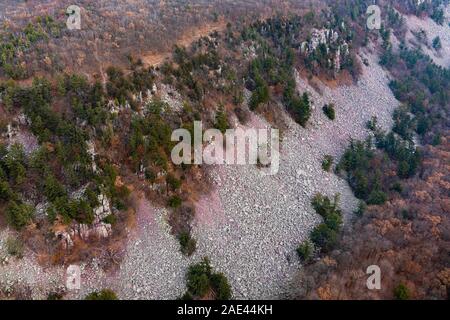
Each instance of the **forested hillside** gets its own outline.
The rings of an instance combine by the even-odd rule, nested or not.
[[[450,69],[445,63],[450,40],[431,32],[449,30],[448,1],[379,1],[382,22],[379,29],[368,29],[366,9],[373,1],[361,0],[296,2],[292,1],[81,1],[81,30],[67,29],[66,4],[60,1],[6,1],[0,3],[0,236],[0,298],[170,298],[198,299],[265,298],[357,299],[446,299],[450,285],[449,252]],[[175,129],[184,128],[193,134],[195,121],[202,121],[203,130],[215,128],[223,133],[232,128],[275,128],[280,130],[281,170],[275,177],[259,178],[264,166],[259,162],[244,169],[202,165],[173,164],[171,153],[176,143],[171,137]],[[92,285],[74,293],[57,283],[70,264],[85,266],[84,277]],[[382,273],[382,290],[366,289],[366,267],[378,264]],[[412,16],[432,26],[431,31],[414,30],[405,21]],[[39,275],[39,285],[33,284],[27,274],[27,266]],[[107,277],[111,288],[103,288]]]
[[[418,49],[408,48],[404,41],[394,50],[388,33],[384,38],[380,50],[380,64],[390,72],[393,78],[389,86],[402,105],[393,113],[394,124],[391,132],[387,133],[377,128],[376,117],[367,124],[374,136],[365,141],[352,142],[337,166],[336,171],[346,177],[355,194],[361,201],[352,218],[353,226],[345,229],[336,241],[334,246],[323,253],[323,258],[309,265],[300,278],[307,284],[302,286],[301,297],[328,299],[394,299],[445,299],[448,295],[449,282],[448,273],[449,228],[448,207],[449,176],[448,155],[450,74],[449,70],[437,65]],[[365,269],[360,266],[379,265],[382,271],[382,290],[368,290],[363,280],[367,277]],[[435,20],[441,9],[425,7],[420,8],[402,7],[398,8],[421,15],[428,15]],[[404,36],[401,21],[393,18],[387,26],[400,40]]]

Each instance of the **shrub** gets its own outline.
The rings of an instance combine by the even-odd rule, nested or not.
[[[329,199],[329,197],[321,195],[322,194],[318,193],[314,197],[311,203],[316,212],[321,215],[325,220],[328,215],[329,215],[333,213],[338,213],[336,214],[341,215],[341,212],[339,208],[338,209],[339,196],[340,195],[336,194],[333,201]]]
[[[62,300],[63,298],[63,293],[57,292],[50,292],[47,297],[47,300]]]
[[[367,208],[367,206],[365,202],[361,200],[360,200],[357,208],[354,212],[355,215],[359,217],[362,217],[364,214]]]
[[[85,297],[85,300],[118,300],[118,298],[116,294],[113,290],[109,289],[104,289],[100,291],[95,291],[89,294]]]
[[[324,113],[330,120],[334,120],[335,118],[335,113],[334,104],[331,103],[329,104],[324,105],[322,109]]]
[[[181,296],[180,300],[193,300],[193,296],[188,292],[186,292],[182,295],[184,296]]]
[[[169,207],[173,208],[177,208],[181,206],[182,202],[182,199],[178,196],[176,195],[169,198],[168,203]]]
[[[6,181],[1,181],[0,179],[0,200],[6,201],[10,200],[13,194],[13,192],[10,187],[8,182]]]
[[[324,222],[315,227],[311,233],[311,241],[319,248],[323,251],[327,252],[333,249],[337,243],[338,236],[342,223],[342,213],[338,206],[339,199],[339,195],[336,194],[333,201],[326,196],[317,193],[312,200],[312,205],[316,212],[322,216],[324,220]]]
[[[337,232],[328,227],[325,223],[321,223],[313,229],[310,236],[312,241],[316,246],[320,248],[325,252],[331,251],[335,246],[337,243]]]
[[[341,225],[342,225],[342,217],[340,213],[333,212],[329,214],[324,218],[324,220],[325,224],[331,229],[337,231],[339,230]]]
[[[430,14],[430,18],[434,20],[437,24],[441,25],[443,24],[445,20],[445,16],[444,11],[443,9],[438,7],[439,8],[434,8],[434,9],[431,15]]]
[[[188,256],[192,255],[196,248],[196,240],[193,238],[191,236],[189,232],[183,232],[178,236],[181,247],[181,249],[182,253]]]
[[[308,94],[305,91],[301,97],[297,97],[295,96],[291,97],[289,101],[288,102],[288,109],[290,110],[295,121],[304,127],[306,124],[311,114],[311,110],[309,98]]]
[[[202,297],[208,292],[209,286],[209,279],[211,275],[211,269],[208,258],[204,258],[201,262],[189,267],[187,275],[187,286],[188,290],[193,296],[197,296]]]
[[[187,278],[187,285],[188,291],[183,295],[182,299],[186,299],[203,298],[212,290],[217,300],[226,300],[231,298],[232,294],[231,288],[226,277],[223,273],[213,273],[208,258],[205,257],[198,263],[189,267],[186,278]]]
[[[367,203],[371,205],[379,205],[383,204],[387,201],[387,197],[386,193],[380,190],[375,190],[371,192],[367,200]]]
[[[396,299],[401,300],[408,300],[410,297],[409,289],[408,288],[405,284],[401,283],[399,285],[394,288],[394,295]]]
[[[414,212],[411,211],[404,208],[400,211],[400,217],[401,215],[402,219],[408,220],[412,220],[415,216]]]
[[[415,121],[406,108],[397,108],[394,112],[393,116],[394,124],[392,130],[394,132],[400,135],[403,139],[408,140],[412,139],[413,129],[414,131],[415,125]]]
[[[269,101],[270,97],[269,89],[267,84],[261,77],[257,77],[255,83],[256,81],[256,87],[252,94],[250,98],[249,105],[250,110],[254,110],[261,104],[267,103]]]
[[[105,223],[113,225],[114,224],[117,222],[117,218],[116,215],[112,214],[111,214],[107,216],[102,220]]]
[[[34,215],[34,209],[30,206],[26,204],[13,201],[10,201],[5,213],[8,221],[13,227],[19,230],[27,225],[32,219]]]
[[[344,170],[349,184],[354,192],[356,197],[365,201],[369,204],[384,203],[386,196],[384,192],[388,189],[388,177],[386,173],[392,166],[393,164],[385,153],[373,150],[373,146],[372,139],[367,139],[365,142],[361,141],[351,141],[350,147],[346,150],[338,165],[336,166],[337,172]],[[408,169],[408,173],[412,171]]]
[[[88,201],[84,199],[70,199],[66,196],[62,197],[59,197],[55,199],[48,211],[48,216],[50,220],[55,218],[57,212],[63,219],[64,223],[70,223],[73,219],[80,223],[91,224],[94,220],[94,214],[93,210]]]
[[[433,39],[432,44],[433,48],[436,50],[440,50],[442,47],[441,41],[439,36],[437,36]]]
[[[323,160],[322,163],[322,167],[325,171],[329,172],[333,163],[333,157],[330,155],[325,155]]]
[[[215,273],[211,275],[210,280],[211,285],[216,295],[216,300],[228,300],[230,299],[232,294],[230,285],[229,284],[227,279],[223,273]]]
[[[218,111],[216,115],[215,124],[215,128],[219,130],[223,133],[230,127],[228,120],[227,114],[223,106],[220,106]]]
[[[429,130],[431,126],[431,122],[429,118],[421,115],[417,117],[417,119],[416,132],[420,135],[425,135]]]
[[[394,182],[390,189],[399,193],[401,193],[403,190],[402,184],[398,181]]]
[[[173,174],[169,173],[166,178],[166,181],[169,188],[173,191],[181,187],[181,181],[174,176]]]
[[[304,241],[303,243],[299,245],[299,246],[296,250],[299,257],[303,262],[307,263],[311,261],[313,252],[313,248],[312,244],[308,241]]]
[[[154,171],[155,170],[153,170],[149,168],[148,167],[145,171],[145,179],[151,182],[151,183],[155,182],[157,176],[156,175]]]
[[[442,140],[441,135],[439,134],[435,134],[437,135],[434,135],[432,140],[431,145],[436,146],[441,144]]]
[[[366,125],[367,129],[372,130],[370,131],[375,131],[377,128],[377,121],[378,121],[376,116],[372,116],[370,120],[368,120]]]
[[[44,193],[50,202],[54,202],[57,198],[65,196],[66,194],[64,187],[59,183],[53,175],[50,175],[46,177],[44,185]]]
[[[18,238],[10,237],[8,237],[6,242],[6,246],[8,254],[15,256],[22,259],[24,248],[22,241]]]
[[[22,144],[13,144],[8,152],[8,154],[2,157],[4,159],[0,159],[0,163],[3,162],[8,172],[9,176],[14,182],[16,185],[20,185],[25,180],[26,174],[26,158],[24,150]]]

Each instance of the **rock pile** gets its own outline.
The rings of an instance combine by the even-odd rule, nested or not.
[[[105,195],[101,193],[98,197],[99,206],[94,209],[94,220],[91,225],[83,224],[76,224],[72,226],[69,230],[60,230],[55,232],[55,236],[60,240],[62,245],[65,249],[69,249],[73,247],[74,243],[74,238],[79,237],[84,240],[87,240],[92,237],[103,238],[109,237],[112,232],[112,225],[103,221],[106,217],[112,214],[111,207],[108,199]]]
[[[346,41],[339,36],[338,32],[331,29],[313,29],[310,40],[304,41],[301,45],[301,53],[307,56],[309,56],[317,51],[320,45],[324,45],[326,52],[327,56],[329,57],[327,62],[330,69],[334,69],[336,73],[340,70],[341,66],[341,62],[345,57],[349,55],[349,47]]]

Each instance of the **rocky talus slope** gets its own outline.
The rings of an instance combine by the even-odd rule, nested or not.
[[[193,233],[198,242],[197,252],[190,259],[182,256],[176,239],[169,232],[165,210],[154,208],[143,199],[137,211],[137,226],[130,237],[124,259],[115,274],[105,274],[95,261],[82,265],[82,290],[70,291],[67,297],[80,298],[92,290],[107,287],[116,291],[119,297],[131,299],[156,298],[166,299],[179,297],[185,289],[184,276],[188,265],[199,260],[204,256],[210,257],[212,266],[229,278],[236,299],[290,297],[292,279],[301,266],[295,253],[295,249],[299,243],[307,238],[309,231],[321,220],[310,205],[311,198],[317,191],[328,195],[341,194],[342,209],[348,217],[358,203],[346,182],[332,173],[324,172],[321,165],[324,154],[330,154],[337,159],[342,153],[350,138],[364,138],[368,133],[365,127],[366,122],[375,114],[378,118],[379,125],[387,129],[391,126],[391,112],[398,104],[387,85],[388,79],[384,71],[378,66],[376,57],[368,54],[369,66],[363,66],[363,74],[356,85],[344,86],[333,89],[322,86],[319,94],[301,78],[297,76],[297,87],[300,92],[308,91],[314,104],[313,116],[305,129],[286,117],[288,128],[283,134],[280,169],[277,175],[263,176],[257,166],[223,166],[211,167],[210,177],[213,182],[213,189],[197,203],[196,219]],[[64,285],[64,267],[56,267],[43,269],[37,265],[37,260],[31,256],[19,263],[6,263],[0,266],[0,288],[13,282],[32,287],[32,295],[36,298],[45,298],[45,292],[53,291]],[[330,122],[322,112],[322,105],[331,102],[335,104],[336,119]],[[247,126],[264,127],[268,124],[260,116],[253,114]],[[2,255],[5,249],[2,239]],[[280,104],[280,112],[285,112]]]
[[[290,284],[296,270],[301,267],[295,252],[297,245],[308,237],[309,232],[320,219],[309,204],[314,193],[321,192],[330,196],[340,192],[342,208],[347,218],[357,205],[357,201],[346,182],[332,173],[325,172],[321,167],[323,156],[327,153],[339,159],[350,137],[361,139],[367,135],[366,124],[373,114],[377,116],[381,127],[388,129],[391,125],[391,113],[398,104],[387,85],[388,80],[384,72],[378,65],[375,56],[368,55],[369,67],[364,67],[363,76],[356,85],[330,89],[323,86],[320,95],[303,80],[297,77],[297,87],[300,92],[308,91],[315,106],[311,122],[305,129],[291,121],[281,144],[281,162],[278,174],[264,177],[256,166],[222,166],[211,172],[216,188],[210,199],[203,199],[197,211],[197,218],[199,222],[195,231],[199,246],[196,256],[209,255],[213,266],[227,275],[231,283],[236,298],[265,298],[269,299],[288,297],[292,291]],[[328,120],[322,112],[322,105],[334,102],[337,116],[334,121]],[[249,126],[262,127],[266,124],[260,117],[254,116]]]

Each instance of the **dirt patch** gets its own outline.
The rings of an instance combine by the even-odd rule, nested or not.
[[[210,23],[206,24],[200,27],[192,28],[188,29],[180,38],[175,40],[173,44],[174,45],[187,47],[188,46],[195,41],[203,37],[207,36],[211,33],[216,31],[218,32],[224,30],[226,26],[226,21],[222,20],[218,22]],[[145,66],[157,66],[161,64],[172,55],[172,50],[161,52],[158,53],[154,52],[143,53],[142,60]]]
[[[195,204],[195,219],[198,225],[206,226],[210,226],[219,224],[225,221],[225,212],[220,199],[220,194],[216,188],[212,188],[209,193],[201,196]]]

